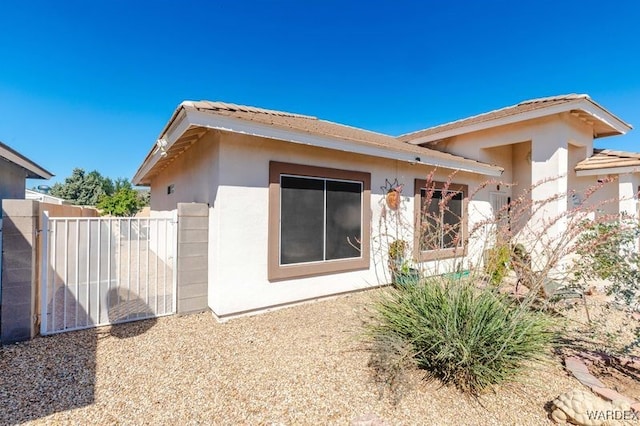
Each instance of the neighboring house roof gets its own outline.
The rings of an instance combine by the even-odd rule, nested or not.
[[[0,159],[10,162],[24,169],[26,178],[39,179],[49,179],[54,176],[54,175],[24,156],[3,143],[0,141]]]
[[[636,172],[640,173],[640,153],[627,152],[604,149],[595,149],[592,156],[579,162],[575,167],[578,176],[596,175],[614,173],[614,174]]]
[[[398,140],[415,144],[422,144],[502,125],[510,124],[560,113],[567,112],[592,126],[594,138],[623,134],[632,129],[632,126],[626,123],[595,102],[587,94],[568,94],[524,101],[512,106],[507,107],[433,127],[399,136]]]
[[[179,105],[162,132],[154,149],[151,150],[133,178],[133,183],[137,185],[149,185],[151,178],[162,170],[178,155],[194,143],[209,129],[247,134],[274,139],[379,157],[449,168],[496,176],[502,174],[503,168],[443,152],[404,143],[393,137],[304,115],[219,102],[201,101],[185,101]]]

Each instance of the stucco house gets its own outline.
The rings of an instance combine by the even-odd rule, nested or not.
[[[54,175],[31,160],[11,148],[0,141],[0,206],[3,199],[25,199],[25,183],[27,178],[36,179],[50,179]],[[2,217],[2,213],[0,209],[0,218]]]
[[[151,215],[160,215],[176,209],[177,203],[204,203],[208,205],[208,276],[205,290],[209,308],[221,319],[388,283],[387,266],[377,248],[393,213],[395,221],[404,220],[411,227],[424,195],[424,177],[433,172],[435,181],[444,183],[455,170],[451,189],[455,189],[460,233],[468,230],[476,212],[491,211],[529,185],[548,177],[563,176],[533,190],[530,197],[543,197],[572,188],[586,188],[602,175],[620,175],[611,189],[622,201],[613,208],[636,216],[640,178],[640,154],[594,150],[594,139],[627,133],[632,127],[584,95],[568,95],[534,100],[443,125],[395,137],[321,120],[315,117],[218,102],[186,101],[179,105],[133,178],[133,184],[151,186]],[[452,247],[452,241],[442,237],[441,247],[423,251],[419,244],[413,243],[413,260],[428,265],[435,260],[446,261],[459,247]],[[402,204],[397,212],[390,212],[384,202],[391,183],[402,185]],[[469,190],[492,178],[520,183],[512,187],[483,189],[469,202]],[[568,200],[554,202],[549,208],[557,212],[568,209]],[[402,239],[418,240],[404,229]]]

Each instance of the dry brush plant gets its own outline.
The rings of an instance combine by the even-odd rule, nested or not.
[[[612,217],[610,221],[585,224],[586,230],[580,237],[581,246],[577,252],[580,256],[576,262],[578,268],[577,277],[585,281],[595,278],[609,281],[610,285],[607,289],[607,293],[614,296],[615,301],[621,306],[637,311],[640,307],[640,254],[637,249],[640,241],[640,222],[623,215],[622,217]]]
[[[587,284],[579,273],[585,269],[585,263],[580,261],[581,255],[592,248],[594,244],[602,244],[606,242],[606,238],[588,241],[583,236],[594,227],[609,223],[617,216],[603,213],[612,208],[618,200],[613,198],[603,198],[602,193],[607,185],[615,181],[611,178],[604,179],[580,192],[574,190],[550,195],[540,199],[534,199],[533,194],[544,190],[558,181],[562,176],[541,181],[521,191],[519,195],[503,206],[497,217],[508,217],[508,226],[500,226],[493,217],[477,222],[470,234],[486,232],[487,228],[492,229],[492,246],[508,246],[510,250],[509,266],[516,274],[516,286],[523,285],[529,290],[528,296],[522,299],[525,304],[541,303],[544,307],[552,301],[554,292],[561,288],[576,288],[583,292]]]
[[[450,175],[447,182],[436,184],[431,172],[422,191],[420,215],[415,220],[420,252],[447,252],[448,257],[427,263],[415,262],[424,274],[406,285],[389,288],[374,304],[372,317],[365,323],[372,365],[377,383],[400,389],[405,368],[414,365],[426,370],[428,375],[459,388],[463,392],[476,395],[493,386],[514,378],[526,361],[542,359],[554,335],[551,318],[537,308],[548,305],[551,284],[575,284],[574,275],[575,257],[584,241],[580,237],[590,224],[604,220],[605,216],[597,214],[609,201],[593,201],[595,193],[608,183],[604,181],[580,194],[573,208],[557,208],[575,193],[555,194],[536,201],[535,197],[556,179],[547,179],[521,191],[519,195],[494,212],[478,219],[480,211],[473,201],[485,189],[496,184],[508,186],[501,182],[487,182],[466,195],[453,182],[455,174]],[[517,270],[517,285],[526,286],[529,291],[521,298],[508,297],[501,289],[501,282],[507,272],[492,270],[498,266]],[[483,254],[500,247],[501,257],[498,261],[483,259]],[[471,226],[464,223],[469,209],[476,209]],[[504,260],[505,246],[510,255]]]

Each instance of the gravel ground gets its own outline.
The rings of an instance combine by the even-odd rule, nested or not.
[[[217,323],[209,313],[180,317],[176,316],[38,338],[28,343],[0,347],[0,424],[7,424],[237,424],[350,424],[359,419],[380,419],[376,424],[509,425],[550,425],[544,406],[558,395],[580,385],[566,373],[557,358],[532,369],[517,383],[505,386],[476,400],[463,397],[453,389],[424,382],[419,371],[410,376],[411,387],[396,406],[386,397],[380,398],[367,366],[368,354],[362,351],[358,335],[364,306],[375,292],[365,292],[329,300],[292,307],[256,316],[237,319],[224,324]]]

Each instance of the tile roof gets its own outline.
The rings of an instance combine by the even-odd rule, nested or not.
[[[408,144],[391,136],[362,129],[319,119],[311,116],[220,102],[202,101],[188,101],[181,104],[187,109],[191,108],[199,111],[246,120],[277,127],[304,132],[315,135],[332,137],[360,144],[370,145],[392,149],[399,152],[414,154],[421,157],[463,162],[472,165],[488,165],[478,161],[424,147]],[[496,171],[502,169],[495,166]]]
[[[398,136],[399,140],[407,142],[417,139],[435,135],[441,133],[458,129],[507,117],[542,109],[565,104],[581,100],[585,100],[603,109],[597,104],[586,94],[569,94],[563,95],[547,97],[523,101],[515,105],[506,107],[488,112],[425,129]]]
[[[612,168],[633,167],[638,167],[638,171],[640,171],[640,153],[627,152],[604,149],[594,149],[594,154],[590,157],[579,162],[575,167],[576,171],[596,170]]]

